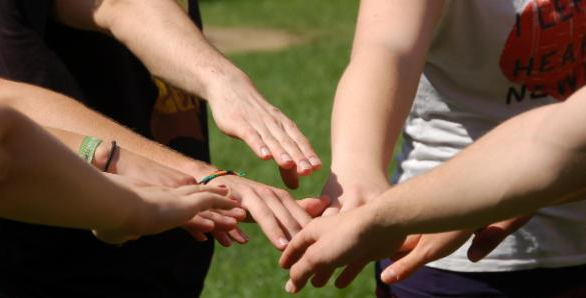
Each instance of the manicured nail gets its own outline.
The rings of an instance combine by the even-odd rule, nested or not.
[[[312,166],[306,161],[301,161],[300,166],[302,170],[311,170],[312,168]]]
[[[265,147],[262,147],[261,150],[261,155],[264,157],[269,157],[271,155],[269,149]]]
[[[285,286],[285,290],[290,294],[294,294],[295,293],[295,289],[293,284],[291,280],[288,280]]]
[[[392,283],[398,281],[398,277],[399,278],[395,271],[392,269],[388,269],[384,271],[383,272],[380,279],[386,283]]]
[[[281,156],[282,161],[285,162],[291,162],[292,160],[292,158],[287,153],[283,153]]]
[[[321,160],[316,157],[312,157],[308,159],[310,160],[309,161],[313,167],[321,166]]]
[[[289,242],[288,240],[284,238],[280,238],[278,241],[279,245],[283,246],[281,247],[286,247]]]

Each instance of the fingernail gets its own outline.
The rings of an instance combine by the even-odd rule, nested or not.
[[[321,165],[321,160],[316,157],[313,157],[309,158],[309,161],[313,167],[316,167]]]
[[[288,243],[289,243],[287,239],[283,238],[280,238],[278,241],[279,245],[283,246],[281,247],[286,247]]]
[[[261,155],[264,157],[268,157],[270,156],[270,152],[268,148],[264,147],[262,147],[261,150]]]
[[[290,294],[294,294],[295,292],[294,286],[291,280],[288,280],[285,286],[285,290]]]
[[[285,153],[281,155],[281,158],[283,162],[291,162],[292,160],[292,158],[287,154]]]
[[[306,161],[301,161],[300,166],[302,170],[311,170],[312,168],[312,166]]]
[[[392,283],[398,281],[398,277],[399,278],[396,272],[392,269],[388,269],[382,272],[381,279],[382,280],[386,283]]]

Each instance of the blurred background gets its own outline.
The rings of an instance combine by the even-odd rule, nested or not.
[[[206,35],[236,64],[250,76],[267,99],[295,121],[309,139],[325,165],[321,171],[302,179],[300,188],[292,193],[297,198],[319,195],[327,174],[330,162],[329,133],[331,105],[337,83],[349,59],[358,1],[351,0],[200,0]],[[284,287],[289,272],[278,268],[279,252],[271,246],[258,228],[252,224],[245,224],[241,226],[251,239],[247,245],[224,248],[218,245],[202,297],[287,297]],[[242,143],[222,135],[210,120],[212,162],[220,168],[244,170],[249,178],[285,189],[273,162],[262,162]],[[365,269],[357,280],[346,290],[338,290],[331,283],[322,289],[305,288],[297,297],[374,297],[373,265]]]

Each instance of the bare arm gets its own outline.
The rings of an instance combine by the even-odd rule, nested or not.
[[[582,89],[565,102],[541,108],[516,117],[493,130],[446,164],[419,178],[413,179],[389,191],[374,202],[372,207],[393,206],[398,214],[393,215],[397,222],[393,224],[386,217],[390,211],[388,207],[378,213],[376,221],[385,226],[403,222],[409,232],[433,232],[461,228],[476,228],[491,222],[534,211],[542,207],[583,199],[586,192],[586,184],[584,180],[586,172],[586,124],[583,113],[586,108],[586,90]]]
[[[0,86],[3,91],[0,95],[0,102],[21,112],[43,126],[55,128],[76,133],[82,135],[90,135],[106,140],[115,139],[121,146],[157,162],[196,176],[206,176],[213,168],[205,163],[193,160],[159,144],[140,136],[129,129],[98,113],[93,111],[72,99],[57,93],[41,88],[30,85],[13,82],[0,79]]]
[[[410,1],[407,6],[404,1],[388,0],[365,0],[361,2],[351,60],[340,81],[336,94],[332,119],[332,165],[330,177],[323,192],[340,200],[344,210],[350,209],[379,194],[389,187],[386,173],[393,149],[414,98],[435,24],[441,13],[443,1]]]
[[[0,106],[0,217],[24,222],[64,227],[96,230],[96,235],[105,241],[119,243],[144,234],[154,234],[183,224],[192,220],[199,212],[212,208],[233,208],[237,204],[227,197],[228,190],[210,187],[190,186],[175,190],[167,189],[163,187],[146,187],[136,186],[115,175],[108,179],[84,162],[40,127],[18,112],[5,106]]]
[[[345,286],[352,280],[366,262],[391,256],[401,244],[406,236],[411,234],[443,232],[456,229],[477,228],[492,222],[531,212],[543,207],[583,199],[586,192],[586,124],[583,113],[586,109],[586,89],[582,89],[565,102],[537,109],[518,116],[504,123],[477,141],[451,160],[428,173],[414,178],[391,189],[371,202],[357,209],[331,217],[323,217],[315,220],[294,239],[282,256],[281,263],[284,267],[291,267],[291,282],[287,285],[291,292],[297,292],[313,274],[348,265],[337,281],[338,286]],[[398,277],[390,266],[382,274],[382,280],[388,283],[395,282]]]
[[[258,156],[264,159],[274,158],[281,168],[288,169],[290,174],[306,175],[320,168],[321,162],[306,139],[292,121],[281,112],[265,100],[245,73],[240,70],[209,44],[203,35],[174,0],[106,0],[102,1],[90,0],[57,0],[55,6],[55,14],[57,19],[66,24],[80,28],[106,31],[122,42],[142,61],[152,74],[190,93],[208,100],[215,120],[221,130],[228,135],[244,140]],[[297,185],[297,175],[284,175],[286,183],[294,189]]]
[[[0,79],[0,102],[18,110],[42,125],[73,132],[77,134],[94,136],[105,140],[114,139],[125,149],[137,153],[139,158],[126,162],[133,172],[138,174],[132,177],[141,180],[147,176],[151,180],[158,180],[169,186],[192,184],[196,181],[193,177],[203,177],[215,170],[209,165],[189,158],[159,144],[146,139],[109,119],[64,96],[41,88]],[[285,191],[236,176],[223,176],[213,180],[210,185],[226,185],[241,198],[241,204],[259,224],[273,244],[278,248],[283,249],[290,238],[300,230],[312,217]],[[322,204],[303,205],[305,206],[321,208]]]

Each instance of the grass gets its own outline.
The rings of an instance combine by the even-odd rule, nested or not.
[[[320,1],[310,0],[289,0],[285,1],[265,0],[201,0],[201,5],[204,24],[216,26],[249,26],[282,29],[295,33],[310,34],[316,37],[309,42],[278,52],[239,54],[228,56],[231,60],[249,74],[266,98],[292,118],[311,141],[324,163],[324,169],[329,169],[330,160],[329,135],[331,105],[337,83],[348,61],[358,1],[352,0]],[[270,245],[260,230],[254,225],[249,224],[242,227],[252,239],[246,246],[236,246],[226,249],[218,245],[212,267],[202,297],[288,297],[282,288],[289,275],[276,264],[280,253]],[[211,145],[213,162],[220,167],[246,170],[248,178],[284,188],[274,163],[259,161],[243,143],[224,137],[211,123]],[[373,270],[371,266],[366,268],[357,280],[346,290],[338,290],[331,283],[323,289],[306,288],[298,297],[364,297],[373,296],[374,287]],[[323,170],[301,180],[301,188],[292,193],[298,198],[319,195],[328,171]]]

